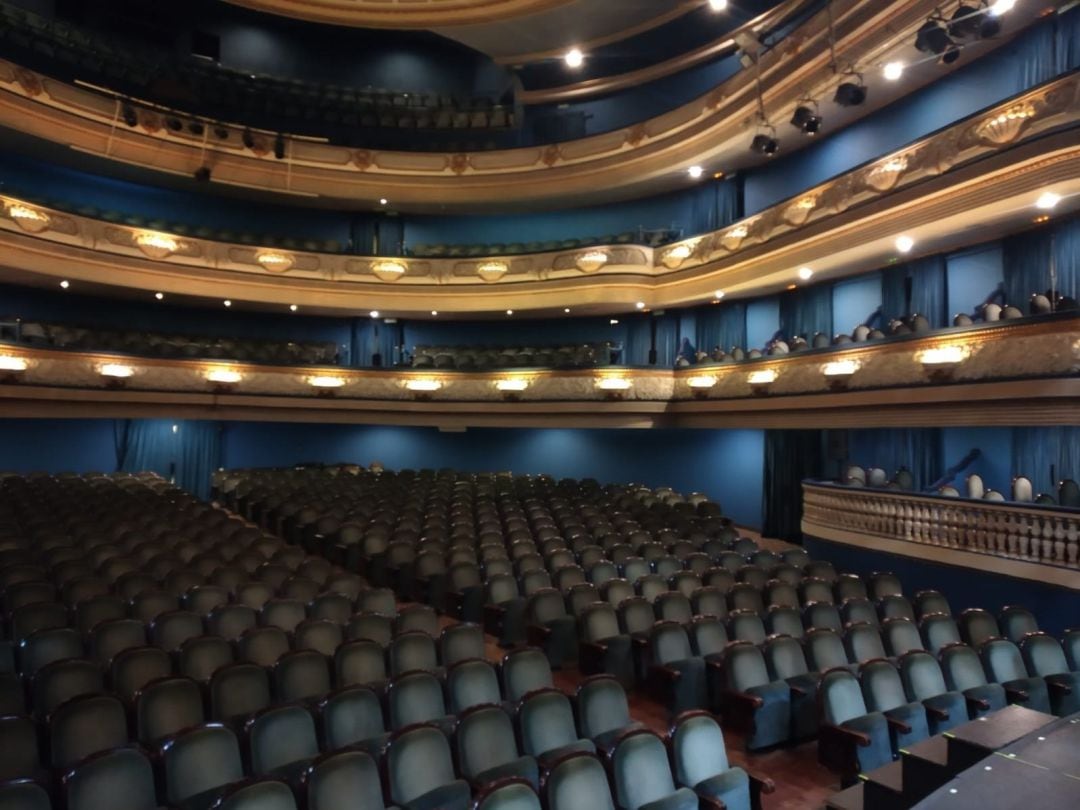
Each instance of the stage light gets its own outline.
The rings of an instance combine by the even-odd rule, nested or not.
[[[717,12],[727,9],[728,5],[728,0],[708,0],[708,3],[711,10]]]
[[[645,303],[641,301],[637,301],[635,305],[636,309],[641,310],[645,309]]]
[[[1044,210],[1050,210],[1054,208],[1061,199],[1061,195],[1048,191],[1046,191],[1038,198],[1035,204],[1037,208]]]
[[[395,260],[380,260],[372,264],[372,271],[374,275],[382,281],[391,282],[395,282],[404,276],[407,271],[407,267],[403,262]]]
[[[312,376],[307,379],[309,385],[316,388],[325,389],[333,389],[343,387],[346,383],[344,378],[336,376]]]
[[[220,385],[234,385],[242,380],[242,373],[231,369],[218,368],[207,371],[205,375],[205,379],[210,382]]]
[[[126,101],[122,106],[121,110],[123,119],[126,125],[130,127],[135,127],[138,123],[137,113],[133,105]]]
[[[138,234],[133,238],[137,246],[147,257],[154,259],[164,259],[176,252],[180,246],[177,240],[170,235],[156,232],[144,232]]]
[[[519,393],[525,391],[529,386],[529,380],[522,378],[510,378],[496,381],[495,386],[500,392],[509,393]]]
[[[763,133],[758,133],[754,138],[751,144],[751,150],[757,153],[770,157],[775,155],[779,150],[779,141],[773,136]]]
[[[384,206],[389,204],[387,203],[389,202],[387,198],[380,198],[379,203],[379,204]]]
[[[60,283],[60,287],[65,290],[69,288],[70,286],[70,282],[66,280],[62,280]]]
[[[847,107],[858,106],[865,102],[867,95],[867,91],[862,82],[861,77],[855,76],[856,81],[847,81],[842,83],[838,86],[834,96],[834,102],[841,106]]]
[[[290,254],[274,251],[261,251],[256,256],[256,260],[267,272],[286,272],[294,265],[294,258]]]
[[[948,27],[948,33],[952,38],[963,39],[976,36],[980,31],[980,13],[978,8],[961,3],[952,15]]]
[[[816,103],[810,102],[814,106],[805,105],[801,105],[796,108],[790,123],[805,134],[813,136],[819,132],[823,121],[822,117],[818,113]]]
[[[625,391],[630,389],[633,384],[631,380],[624,377],[617,377],[610,376],[602,377],[597,380],[596,384],[599,389],[606,391]]]
[[[804,266],[798,270],[798,276],[801,280],[806,281],[810,280],[814,274],[812,269]]]
[[[688,168],[688,172],[689,176],[693,179],[698,179],[702,176],[704,171],[702,167],[698,165],[695,165]]]
[[[160,292],[156,292],[155,294],[155,298],[160,301],[164,299],[164,294]]]
[[[506,311],[506,315],[508,316],[512,316],[514,314],[514,310],[511,309],[507,309]]]
[[[584,59],[584,55],[581,50],[577,48],[573,48],[565,54],[564,59],[566,65],[572,68],[579,68],[583,65]]]
[[[127,365],[115,363],[108,363],[103,365],[99,369],[99,373],[105,377],[117,379],[124,379],[132,377],[135,372],[133,367]]]
[[[937,19],[931,18],[924,23],[917,33],[915,44],[916,49],[924,53],[942,55],[951,43],[949,36],[945,29]]]
[[[569,314],[571,312],[570,308],[564,308],[564,312],[565,314]]]
[[[989,7],[989,13],[994,16],[1001,16],[1014,8],[1016,4],[1016,0],[995,0]]]
[[[413,379],[406,381],[405,386],[409,391],[424,393],[431,393],[442,389],[442,381],[431,379]]]
[[[479,263],[476,267],[476,274],[484,281],[488,283],[493,283],[504,277],[509,270],[509,264],[503,261],[486,261]]]
[[[619,323],[618,319],[609,319],[609,324],[613,326],[619,324]]]
[[[274,143],[274,155],[276,159],[281,160],[285,158],[285,153],[286,149],[284,136],[280,133],[278,133],[275,138]]]
[[[709,389],[715,386],[718,381],[717,377],[709,375],[704,375],[700,376],[695,376],[687,378],[687,385],[692,389]]]
[[[196,182],[203,183],[207,183],[211,181],[212,169],[208,166],[202,166],[193,173],[193,177]]]
[[[9,355],[0,355],[0,371],[11,372],[24,372],[28,367],[28,363],[26,359]]]
[[[297,312],[299,307],[295,304],[291,304],[289,308],[291,312]]]
[[[374,310],[370,311],[369,316],[373,319],[378,319],[380,315],[379,311],[377,310]]]
[[[899,80],[902,76],[904,71],[904,64],[900,62],[894,61],[886,64],[883,69],[884,78],[891,81]]]
[[[580,254],[575,257],[575,265],[581,272],[588,273],[595,273],[604,267],[609,260],[608,254],[602,250],[594,250]]]
[[[910,236],[902,235],[895,239],[895,248],[901,253],[908,253],[914,248],[914,241]]]
[[[255,144],[254,135],[250,129],[245,128],[242,133],[242,143],[244,147],[250,150],[254,150]]]
[[[48,214],[36,208],[20,203],[13,203],[8,206],[8,214],[21,229],[30,233],[39,233],[50,227],[51,219]]]
[[[433,317],[437,317],[438,315],[438,311],[436,310],[432,310],[431,312],[431,316]]]
[[[230,308],[232,305],[232,301],[228,299],[227,299],[223,301],[223,305],[227,308]]]
[[[725,294],[724,290],[716,290],[714,294],[714,298],[718,301],[724,298]]]

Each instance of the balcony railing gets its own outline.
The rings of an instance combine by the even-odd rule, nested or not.
[[[959,561],[955,555],[932,553],[931,548],[969,553],[1063,570],[1044,568],[1042,577],[1030,566],[1003,567],[996,565],[977,566],[1080,588],[1080,510],[1023,503],[973,500],[893,490],[859,488],[827,483],[803,482],[803,532],[813,537],[939,561]],[[916,547],[905,551],[895,543],[912,544]]]

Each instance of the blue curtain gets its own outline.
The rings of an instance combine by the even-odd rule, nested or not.
[[[801,543],[802,485],[803,479],[820,479],[825,475],[826,455],[824,444],[826,432],[814,430],[765,430],[763,505],[763,536]]]
[[[747,342],[746,333],[746,304],[741,302],[732,303],[709,307],[700,311],[697,321],[696,343],[699,349],[706,352],[711,352],[717,347],[724,351],[729,351],[734,347],[745,347]]]
[[[649,316],[636,315],[627,319],[627,336],[622,359],[623,365],[648,365],[648,354],[651,347],[651,320]]]
[[[1055,493],[1058,481],[1067,478],[1080,479],[1080,427],[1070,426],[1054,427],[1017,427],[1013,429],[1013,448],[1012,469],[1016,475],[1025,475],[1030,478],[1036,493]]]
[[[657,365],[661,367],[673,367],[677,356],[679,340],[679,324],[677,315],[665,315],[656,318],[656,335]]]
[[[909,271],[907,265],[895,265],[884,270],[882,274],[882,300],[881,317],[882,323],[877,325],[883,329],[891,320],[903,317],[911,313],[908,297],[908,281]]]
[[[201,498],[209,498],[211,473],[221,465],[221,428],[217,422],[158,420],[121,420],[115,427],[117,460],[117,469],[124,472],[155,472]]]
[[[898,428],[885,430],[859,430],[851,431],[848,438],[848,446],[858,448],[857,454],[852,454],[851,461],[864,467],[882,467],[891,477],[901,466],[911,471],[915,480],[915,489],[925,489],[937,481],[942,475],[944,451],[941,430],[936,428]]]
[[[691,199],[689,233],[696,234],[708,232],[722,228],[742,218],[742,204],[740,186],[736,179],[726,179],[719,182],[702,184]]]
[[[804,288],[780,296],[780,330],[787,338],[803,334],[809,341],[818,331],[831,336],[833,323],[832,306],[832,284],[821,284]]]
[[[1002,240],[1005,302],[1026,311],[1028,301],[1033,294],[1044,292],[1050,288],[1050,256],[1051,236],[1048,228],[1035,231],[1017,234]]]
[[[1063,295],[1071,297],[1075,300],[1080,300],[1080,218],[1074,218],[1055,227],[1053,233],[1053,259],[1057,276],[1057,290]]]
[[[1055,34],[1055,69],[1058,74],[1062,74],[1080,67],[1080,7],[1073,7],[1069,12],[1054,18]]]
[[[396,324],[385,324],[380,320],[371,318],[355,320],[353,330],[352,365],[360,367],[371,367],[374,363],[374,354],[379,353],[382,367],[393,365],[395,358],[395,350],[400,330]]]
[[[937,255],[916,260],[908,264],[911,278],[911,287],[910,314],[920,314],[928,319],[932,328],[942,328],[948,325],[947,306],[947,282],[946,263],[944,255]]]

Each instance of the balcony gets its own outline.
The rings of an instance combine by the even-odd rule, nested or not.
[[[1080,590],[1080,510],[1023,503],[982,501],[893,490],[853,488],[836,484],[804,481],[802,530],[805,534],[831,542],[922,559],[929,562],[958,565]]]

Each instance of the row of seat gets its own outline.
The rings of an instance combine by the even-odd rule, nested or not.
[[[417,244],[408,250],[409,255],[421,258],[475,258],[573,250],[596,245],[642,245],[657,247],[682,238],[682,230],[674,228],[640,229],[601,236],[520,243],[499,243],[464,245],[460,244]]]
[[[416,368],[426,368],[472,370],[503,368],[545,367],[556,368],[589,368],[610,363],[613,345],[609,342],[571,346],[561,345],[530,347],[440,346],[417,345],[413,350],[411,365]]]

